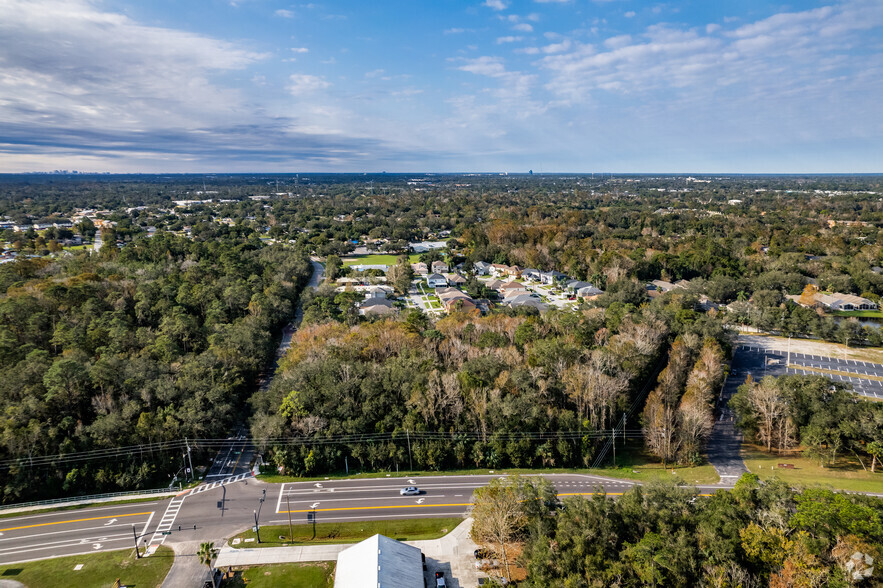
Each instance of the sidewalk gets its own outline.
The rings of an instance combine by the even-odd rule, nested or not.
[[[433,564],[441,568],[449,568],[451,576],[458,581],[459,586],[476,586],[478,582],[478,573],[474,565],[473,553],[477,546],[470,537],[472,518],[467,518],[452,531],[440,539],[430,540],[408,541],[404,543],[421,549],[427,559],[427,567]],[[354,544],[330,544],[326,545],[235,549],[226,544],[222,549],[215,563],[216,567],[259,565],[319,561],[336,561],[338,553]]]

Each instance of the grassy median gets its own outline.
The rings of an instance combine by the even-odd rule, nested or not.
[[[30,588],[73,586],[80,588],[107,588],[113,585],[116,580],[120,579],[122,585],[135,586],[139,588],[153,588],[161,586],[174,561],[174,552],[169,547],[160,547],[154,555],[146,558],[136,559],[133,549],[57,558],[18,564],[0,565],[0,580],[13,580],[21,583]],[[81,569],[74,569],[81,565]]]
[[[447,534],[463,521],[463,518],[414,518],[416,519],[328,523],[316,522],[314,536],[314,528],[312,524],[293,524],[290,534],[289,525],[260,526],[261,544],[257,544],[255,532],[249,530],[233,537],[229,543],[235,548],[276,547],[288,545],[309,545],[355,543],[377,534],[381,534],[402,541],[437,539]],[[294,522],[304,521],[304,513],[291,514]],[[317,514],[320,522],[323,514],[320,510]]]

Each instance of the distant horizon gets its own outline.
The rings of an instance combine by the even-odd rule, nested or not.
[[[734,177],[745,176],[764,177],[861,176],[883,176],[883,172],[607,172],[579,172],[571,171],[557,172],[469,171],[446,171],[440,172],[418,171],[367,172],[357,171],[335,171],[331,172],[319,171],[283,172],[264,171],[222,172],[94,172],[71,170],[44,172],[38,171],[16,172],[0,172],[0,176],[162,176],[253,176],[257,175],[280,176],[319,176],[323,175],[378,176],[401,176],[414,175],[437,176],[483,176],[500,177],[515,176],[519,177],[548,176],[628,176],[655,177],[662,176],[685,177]]]

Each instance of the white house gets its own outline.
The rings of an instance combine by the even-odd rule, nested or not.
[[[832,310],[852,311],[857,310],[876,310],[879,306],[869,299],[849,294],[834,293],[830,295],[822,294],[816,294],[815,300]]]
[[[434,261],[431,265],[431,272],[438,274],[445,273],[449,271],[449,265],[443,261]]]
[[[490,271],[491,264],[489,264],[483,261],[478,261],[473,264],[474,271],[476,275],[489,275]]]
[[[552,285],[559,281],[567,278],[567,275],[557,271],[553,270],[548,272],[542,272],[540,275],[540,279],[542,283],[548,285]]]
[[[443,275],[437,273],[433,273],[428,275],[426,279],[427,280],[427,284],[430,288],[443,287],[448,286],[448,282],[447,278]]]

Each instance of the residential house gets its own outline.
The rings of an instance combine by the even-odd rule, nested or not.
[[[529,290],[521,283],[514,281],[510,281],[500,286],[498,290],[504,298],[509,298],[521,294],[530,294]]]
[[[538,270],[533,268],[528,268],[521,271],[521,276],[523,279],[530,280],[539,281],[541,273],[543,273]]]
[[[658,293],[665,293],[670,291],[676,288],[677,286],[670,282],[662,280],[654,280],[647,286],[651,285],[655,288],[647,288],[650,290],[654,290]]]
[[[878,309],[878,305],[869,299],[849,294],[838,293],[834,293],[830,295],[818,293],[814,298],[816,302],[821,304],[833,311],[875,310]]]
[[[469,296],[456,288],[448,287],[446,288],[437,288],[435,292],[448,312],[456,309],[463,310],[474,310],[477,306],[475,301]]]
[[[500,287],[505,283],[497,279],[493,279],[486,282],[485,285],[488,288],[492,290],[499,291]]]
[[[443,261],[434,261],[431,265],[431,271],[436,274],[441,274],[449,272],[449,267],[447,263]]]
[[[366,299],[373,298],[385,298],[394,292],[393,288],[388,286],[376,285],[366,286],[364,290]]]
[[[575,293],[582,288],[591,287],[592,284],[584,281],[574,280],[570,280],[564,283],[564,287],[568,292]]]
[[[449,284],[457,286],[461,286],[467,282],[467,279],[463,276],[459,274],[455,273],[449,273],[444,275],[445,276]]]
[[[605,292],[591,285],[581,288],[576,291],[576,294],[578,297],[590,299],[601,295]]]
[[[478,261],[473,264],[474,273],[479,276],[488,275],[490,272],[491,264],[487,263],[483,261]]]
[[[375,298],[366,298],[365,300],[358,304],[359,313],[360,315],[369,316],[373,315],[377,316],[382,315],[389,315],[395,312],[393,305],[393,302],[385,298]]]
[[[535,308],[541,313],[546,311],[549,309],[549,305],[541,301],[540,299],[528,294],[520,294],[504,301],[505,304],[512,308],[529,307]]]
[[[419,262],[417,263],[411,264],[412,269],[414,273],[421,276],[426,276],[429,272],[429,268],[427,264],[423,262]]]
[[[427,276],[427,285],[432,288],[443,287],[448,286],[447,278],[443,275],[436,273],[432,273]]]
[[[554,270],[547,272],[542,272],[540,275],[540,279],[543,284],[549,285],[553,285],[560,281],[565,280],[569,277],[565,274]]]
[[[498,278],[509,275],[509,266],[502,264],[492,264],[490,268],[490,275]]]

